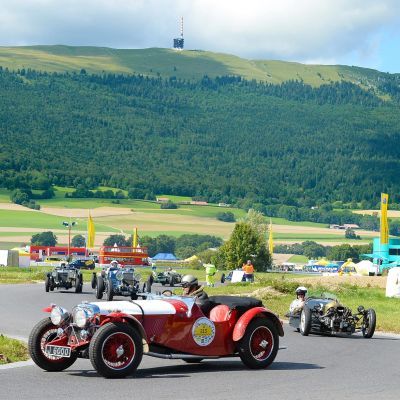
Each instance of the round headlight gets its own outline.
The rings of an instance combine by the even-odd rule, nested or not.
[[[63,307],[55,306],[52,310],[50,316],[51,322],[55,325],[59,325],[69,317],[69,314],[67,310],[62,308]]]
[[[116,279],[120,281],[123,279],[123,273],[122,271],[118,271],[116,274]]]
[[[78,308],[75,309],[73,315],[73,319],[76,324],[79,328],[84,328],[86,325],[88,321],[88,314],[86,310],[78,307]]]

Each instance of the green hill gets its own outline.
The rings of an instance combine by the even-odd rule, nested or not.
[[[355,67],[333,66],[312,66],[276,61],[249,61],[234,56],[196,51],[177,52],[165,49],[119,50],[91,47],[37,46],[0,49],[0,188],[47,189],[52,185],[71,186],[81,190],[101,186],[110,186],[133,191],[135,198],[151,198],[156,193],[195,197],[213,202],[235,203],[242,207],[283,204],[308,207],[330,201],[367,201],[372,208],[379,200],[379,192],[400,193],[400,113],[400,76]],[[296,211],[288,207],[282,214],[291,220]]]
[[[313,86],[317,86],[334,82],[347,81],[367,87],[376,85],[376,81],[381,73],[370,69],[344,66],[308,65],[291,62],[259,60],[248,60],[233,55],[194,50],[177,51],[170,49],[153,48],[147,49],[116,49],[101,47],[75,47],[58,45],[54,46],[0,47],[0,65],[11,70],[25,69],[29,68],[42,71],[59,72],[72,71],[79,72],[82,68],[91,73],[101,73],[105,72],[142,74],[147,76],[168,78],[174,76],[178,78],[196,80],[200,79],[205,75],[212,77],[227,75],[237,75],[249,80],[254,79],[275,84],[290,80],[299,80]]]

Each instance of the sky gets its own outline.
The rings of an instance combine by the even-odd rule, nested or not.
[[[12,46],[45,44],[84,45],[121,48],[171,47],[173,38],[180,35],[180,17],[184,17],[185,49],[198,49],[233,54],[250,59],[273,59],[318,64],[337,64],[354,65],[376,69],[386,72],[400,72],[400,0],[0,0],[0,46]]]

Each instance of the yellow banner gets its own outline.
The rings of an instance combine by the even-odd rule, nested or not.
[[[388,220],[387,216],[388,202],[388,194],[385,193],[381,193],[381,209],[380,230],[380,243],[383,244],[387,244],[388,242],[389,235],[388,228]]]
[[[92,248],[94,247],[95,239],[95,228],[93,220],[90,214],[89,212],[89,214],[87,228],[87,248]]]
[[[271,255],[272,257],[273,251],[273,247],[274,247],[273,243],[273,239],[272,224],[272,220],[270,220],[269,231],[269,235],[268,246],[269,252]]]
[[[138,247],[138,237],[137,226],[134,230],[133,237],[133,243],[132,243],[134,248]]]

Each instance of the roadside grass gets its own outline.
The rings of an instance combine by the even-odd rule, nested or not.
[[[26,344],[18,340],[9,338],[1,334],[0,335],[0,364],[6,364],[11,362],[24,361],[29,359],[28,350]]]
[[[347,283],[321,284],[319,280],[312,284],[308,281],[307,285],[310,295],[319,295],[323,292],[328,292],[336,295],[341,302],[355,312],[358,306],[363,305],[366,309],[374,308],[377,315],[377,330],[400,333],[400,299],[390,298],[385,298],[385,289],[376,287],[363,287]],[[266,307],[283,317],[288,310],[290,303],[294,298],[295,289],[300,285],[301,280],[310,276],[299,274],[294,275],[277,273],[255,273],[256,282],[252,284],[246,283],[228,283],[214,287],[209,287],[205,289],[208,295],[230,295],[253,296],[261,299]],[[53,267],[14,268],[10,267],[0,268],[0,284],[29,283],[40,281],[44,281],[45,273],[51,271]],[[183,275],[190,274],[197,276],[200,282],[205,282],[205,269],[182,268],[176,267],[177,272]],[[151,273],[150,267],[135,269],[141,276],[141,281],[145,282]],[[101,271],[98,267],[94,271],[88,270],[82,270],[84,283],[90,284],[92,273]],[[219,271],[215,277],[215,282],[219,282],[221,277],[223,271]],[[179,286],[173,289],[176,294],[181,294],[182,290]],[[167,266],[157,266],[157,271],[163,271]]]

